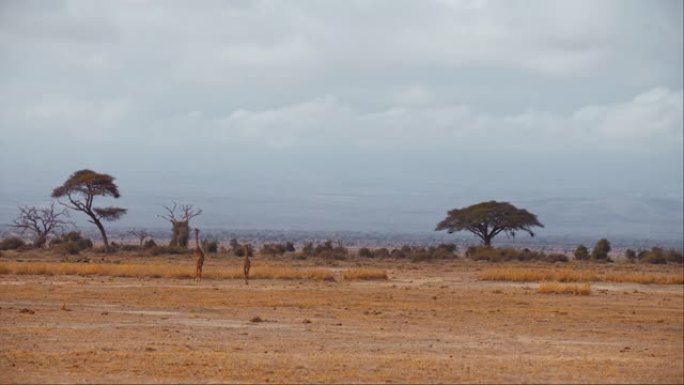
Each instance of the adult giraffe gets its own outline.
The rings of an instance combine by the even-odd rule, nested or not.
[[[202,271],[204,260],[205,255],[201,247],[199,240],[199,229],[195,227],[194,233],[195,231],[195,246],[193,254],[196,262],[196,271],[195,269],[196,280],[201,281]]]

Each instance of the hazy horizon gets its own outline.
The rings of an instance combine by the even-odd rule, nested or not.
[[[17,205],[46,205],[51,191],[76,170],[88,168],[115,176],[122,199],[101,201],[130,209],[113,227],[164,227],[162,204],[190,203],[205,211],[192,224],[208,228],[407,232],[431,231],[447,210],[489,200],[507,201],[535,213],[545,226],[538,235],[620,236],[684,241],[683,9],[681,1],[432,1],[325,2],[303,1],[165,2],[7,1],[0,4],[0,224],[9,224],[17,213]]]

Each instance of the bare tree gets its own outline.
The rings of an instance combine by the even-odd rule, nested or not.
[[[64,230],[72,222],[65,220],[69,216],[68,211],[64,208],[61,210],[57,210],[53,201],[49,207],[41,208],[33,206],[19,206],[19,214],[11,226],[19,230],[22,234],[27,231],[32,232],[34,246],[39,247],[43,247],[46,243],[49,236]]]
[[[189,223],[191,219],[202,214],[202,210],[194,208],[191,204],[178,205],[175,201],[171,207],[165,205],[163,206],[167,213],[166,215],[160,215],[158,216],[169,221],[172,225],[172,238],[169,245],[172,246],[176,246],[187,247],[190,233],[190,227]]]
[[[142,249],[145,239],[152,236],[150,233],[143,229],[138,229],[127,232],[129,235],[134,236],[139,239],[139,245]]]

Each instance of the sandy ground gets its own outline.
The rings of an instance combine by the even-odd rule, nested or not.
[[[539,294],[534,283],[478,282],[477,273],[484,264],[445,262],[426,264],[385,264],[391,278],[387,281],[333,282],[254,280],[247,286],[240,280],[194,282],[189,279],[145,279],[101,277],[0,275],[0,382],[5,383],[357,383],[361,382],[384,383],[684,383],[684,293],[682,285],[593,284],[591,296]],[[251,322],[258,315],[264,322]]]

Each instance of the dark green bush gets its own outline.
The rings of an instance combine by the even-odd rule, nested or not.
[[[624,254],[626,259],[630,262],[635,262],[637,259],[637,254],[634,250],[630,249],[626,249]]]
[[[592,259],[598,261],[610,261],[608,254],[611,250],[611,246],[609,241],[605,238],[598,240],[592,251],[591,256]]]
[[[681,264],[684,263],[684,257],[681,251],[673,249],[666,250],[659,247],[654,247],[650,250],[645,250],[638,253],[637,257],[640,262],[647,263],[656,264],[677,263]]]
[[[18,237],[10,237],[3,239],[0,243],[0,250],[15,250],[24,247],[26,244],[23,239],[22,239]]]
[[[579,245],[575,250],[574,252],[574,256],[576,260],[588,260],[590,259],[590,255],[587,247],[583,245]]]
[[[210,253],[217,253],[218,251],[218,242],[215,240],[204,240],[202,243],[202,247],[205,252]]]
[[[74,255],[85,249],[93,249],[93,244],[91,240],[83,237],[81,233],[77,231],[72,231],[61,235],[61,236],[50,241],[50,246],[55,248],[59,253]]]

